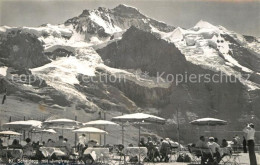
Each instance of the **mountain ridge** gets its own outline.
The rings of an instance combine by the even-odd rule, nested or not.
[[[245,116],[255,115],[254,121],[259,123],[260,114],[257,110],[260,106],[259,46],[259,41],[254,37],[246,37],[230,31],[221,26],[216,26],[204,21],[199,21],[194,27],[187,29],[171,26],[143,15],[138,9],[124,5],[120,5],[112,9],[100,8],[92,10],[84,10],[79,16],[69,19],[63,24],[56,25],[46,24],[39,27],[10,27],[4,26],[0,28],[0,72],[1,94],[8,87],[8,98],[13,99],[16,105],[22,106],[22,100],[27,103],[44,106],[48,111],[31,109],[18,111],[14,115],[12,108],[18,109],[7,103],[10,107],[3,111],[4,116],[13,115],[18,118],[24,112],[39,113],[39,115],[49,116],[58,111],[63,115],[68,116],[74,113],[77,114],[90,116],[102,111],[115,115],[122,112],[127,113],[139,111],[156,114],[164,117],[169,121],[174,121],[178,104],[181,109],[180,115],[186,123],[193,119],[210,115],[228,120],[231,124],[240,121]],[[185,82],[167,81],[167,75],[188,74],[197,74],[212,75],[224,73],[224,76],[238,80],[234,83],[230,82],[224,83],[203,82],[197,83]],[[169,133],[175,125],[168,125],[164,136],[175,137]],[[183,131],[191,131],[187,124],[183,124]],[[244,124],[240,123],[230,127],[236,129]],[[116,81],[102,81],[111,76]],[[158,82],[158,73],[165,73]],[[242,122],[249,122],[249,118]],[[20,79],[22,75],[26,80]],[[19,80],[14,81],[13,77]],[[153,129],[157,134],[158,130]],[[246,76],[251,76],[248,80]],[[16,60],[20,58],[24,60]]]

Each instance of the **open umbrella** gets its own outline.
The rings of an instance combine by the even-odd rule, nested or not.
[[[110,121],[104,120],[94,120],[96,121],[92,121],[85,123],[82,124],[84,125],[99,126],[113,125],[117,125],[119,124]]]
[[[85,127],[81,128],[78,129],[72,131],[74,132],[79,133],[88,133],[91,134],[89,133],[94,134],[109,134],[105,131],[97,128],[91,127]]]
[[[23,138],[25,139],[25,131],[28,131],[28,136],[29,138],[29,133],[34,129],[36,129],[41,128],[42,122],[37,120],[23,120],[21,121],[15,121],[3,124],[3,128],[9,129],[17,131],[23,131],[23,136],[24,134]]]
[[[41,121],[33,120],[28,120],[24,121],[16,121],[3,124],[3,128],[6,128],[18,130],[30,130],[34,128],[40,128],[42,123]]]
[[[132,114],[128,114],[116,117],[114,117],[113,116],[112,121],[125,122],[130,122],[137,123],[139,126],[139,142],[140,140],[140,124],[143,123],[150,123],[165,124],[166,120],[163,118],[148,114],[140,113],[136,113]]]
[[[142,113],[136,113],[132,114],[128,114],[116,117],[114,117],[113,116],[112,121],[124,122],[128,122],[137,123],[139,128],[138,145],[140,141],[140,135],[141,131],[140,126],[142,123],[152,123],[161,124],[165,124],[166,120],[163,118],[148,114]],[[140,163],[140,152],[139,154],[139,165]]]
[[[88,123],[83,123],[83,125],[90,126],[103,126],[104,128],[105,131],[106,126],[110,126],[108,125],[113,126],[119,126],[118,124],[111,121],[105,120],[93,120],[95,121],[86,122]],[[104,135],[104,146],[106,143],[106,135]],[[101,142],[101,133],[100,135],[100,144]]]
[[[209,128],[206,129],[210,130],[209,127],[211,126],[221,126],[229,124],[227,122],[227,121],[219,119],[213,118],[199,118],[201,119],[194,120],[190,122],[190,124],[200,126],[206,126]]]
[[[99,135],[104,134],[104,135],[109,133],[107,133],[107,132],[98,128],[90,127],[85,127],[81,128],[78,129],[72,131],[74,132],[77,133],[85,133],[89,134],[89,141],[90,139],[90,134],[101,134]]]
[[[112,121],[124,122],[128,122],[137,123],[139,126],[139,142],[140,140],[140,124],[143,123],[150,123],[165,124],[166,120],[163,118],[148,114],[142,113],[136,113],[132,114],[128,114],[120,116],[114,117],[113,116]]]
[[[166,120],[163,118],[148,114],[142,113],[136,113],[132,114],[128,114],[116,117],[114,117],[113,116],[112,121],[125,122],[145,122],[150,123],[165,124]]]
[[[9,131],[1,131],[0,134],[0,136],[20,136],[23,134],[17,133],[19,132]]]
[[[53,129],[44,129],[40,130],[35,130],[31,132],[33,133],[48,133],[53,134],[58,133]]]
[[[40,130],[35,130],[31,132],[34,133],[40,133],[41,135],[41,141],[42,143],[42,138],[43,134],[56,134],[57,132],[53,129],[38,129]]]
[[[63,134],[63,130],[72,130],[76,128],[80,125],[81,125],[81,123],[77,121],[69,119],[61,118],[62,119],[57,119],[44,121],[42,125],[43,125],[43,128],[54,129],[61,129],[62,131],[62,136]]]
[[[52,134],[56,134],[57,132],[53,129],[44,129],[40,131],[43,132]]]
[[[65,125],[69,126],[73,125],[71,126],[78,125],[81,123],[79,122],[74,120],[63,118],[59,119],[47,120],[43,122],[44,125],[48,124],[52,125],[56,125],[54,124],[59,125]]]
[[[200,119],[194,120],[189,123],[191,124],[201,126],[216,126],[223,125],[227,125],[227,121],[219,119],[213,118],[202,118]]]

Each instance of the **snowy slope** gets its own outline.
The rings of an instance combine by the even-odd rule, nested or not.
[[[221,36],[225,34],[230,34],[234,37],[234,33],[229,31],[224,28],[220,26],[218,27],[204,21],[199,21],[195,26],[191,28],[186,30],[179,27],[173,31],[168,33],[161,32],[157,29],[153,27],[152,31],[161,35],[161,38],[167,41],[172,42],[178,47],[185,56],[187,60],[194,64],[199,65],[205,68],[218,72],[220,71],[227,75],[232,75],[238,78],[243,84],[247,86],[249,90],[254,90],[260,88],[259,84],[257,84],[244,78],[242,74],[251,74],[255,72],[245,66],[241,65],[238,61],[231,56],[229,52],[233,52],[229,45],[232,44]],[[250,44],[248,44],[241,36],[237,35],[237,40],[243,40],[244,45],[250,48]],[[254,47],[256,53],[260,52],[259,51],[259,42],[258,47]],[[242,72],[238,71],[234,68],[240,68]]]

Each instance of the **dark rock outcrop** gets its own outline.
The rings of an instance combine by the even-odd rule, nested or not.
[[[41,66],[50,62],[50,61],[47,56],[44,55],[42,43],[39,41],[35,35],[27,33],[24,33],[19,30],[15,30],[8,33],[8,34],[6,39],[1,43],[0,54],[0,61],[1,61],[7,65],[12,67],[21,69],[26,68],[32,68]]]
[[[160,39],[155,37],[152,33],[143,31],[133,26],[123,34],[122,40],[110,44],[106,47],[97,51],[101,56],[107,66],[124,69],[140,69],[144,72],[149,72],[149,76],[156,76],[161,74],[165,72],[166,74],[171,73],[185,73],[185,68],[188,64],[185,58],[177,48],[172,44]]]

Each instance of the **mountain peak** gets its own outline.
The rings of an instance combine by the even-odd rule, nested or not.
[[[129,6],[122,4],[119,5],[113,9],[114,12],[122,16],[131,16],[129,17],[134,16],[139,16],[144,17],[146,16],[142,15],[138,9],[134,7]]]
[[[210,29],[214,29],[217,27],[213,25],[208,22],[204,21],[205,20],[201,20],[193,27],[205,28]]]
[[[83,11],[79,16],[80,17],[89,16],[90,15],[90,11],[86,9],[84,10]]]
[[[130,9],[134,10],[139,11],[138,9],[132,6],[129,6],[124,4],[120,4],[114,8],[114,10],[117,9]]]

